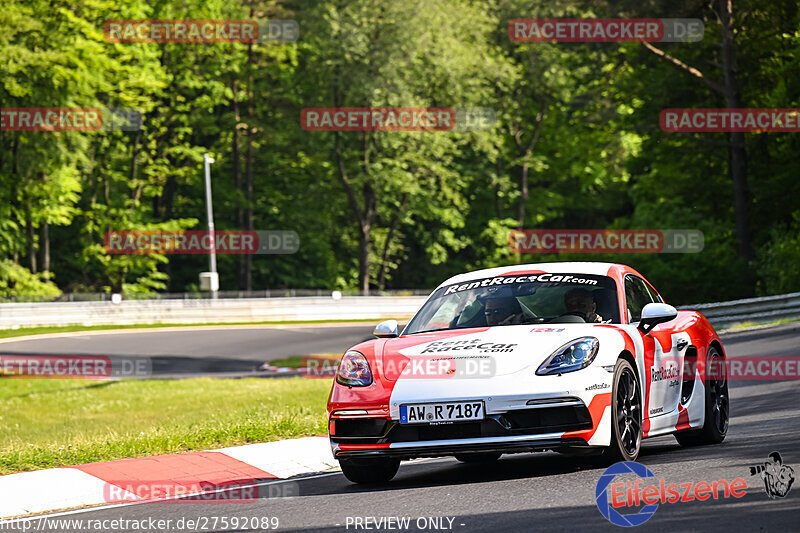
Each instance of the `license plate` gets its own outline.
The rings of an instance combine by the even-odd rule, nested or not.
[[[406,424],[431,423],[482,420],[485,418],[484,405],[482,401],[470,401],[466,402],[454,402],[400,405],[400,424]]]

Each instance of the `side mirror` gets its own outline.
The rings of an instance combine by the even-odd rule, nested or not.
[[[390,338],[399,336],[398,325],[397,320],[387,320],[380,323],[374,328],[373,335],[379,338]]]
[[[677,317],[677,311],[673,306],[662,303],[649,303],[643,308],[641,318],[638,327],[643,333],[647,334],[658,324],[670,321]]]

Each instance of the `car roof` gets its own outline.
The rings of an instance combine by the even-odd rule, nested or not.
[[[602,262],[551,262],[549,263],[534,263],[514,265],[485,269],[459,274],[444,281],[439,287],[466,282],[478,279],[519,274],[520,275],[540,272],[585,274],[610,276],[619,282],[626,273],[632,273],[644,277],[630,267],[621,264]]]

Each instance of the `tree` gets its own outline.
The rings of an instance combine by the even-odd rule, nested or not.
[[[698,69],[689,65],[647,42],[641,43],[650,51],[685,72],[695,77],[712,90],[722,96],[728,109],[735,109],[744,107],[739,80],[736,55],[734,23],[732,0],[718,0],[718,16],[721,40],[720,46],[721,68],[723,79],[722,83],[709,78]],[[754,256],[750,215],[751,201],[747,180],[747,158],[744,132],[730,132],[728,145],[729,159],[729,173],[733,184],[739,257],[750,261]]]

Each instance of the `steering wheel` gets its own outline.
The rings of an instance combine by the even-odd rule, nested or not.
[[[560,317],[567,316],[575,316],[580,318],[585,322],[587,322],[586,318],[587,318],[585,314],[581,312],[575,311],[571,311],[573,312],[567,312],[560,315],[559,314]]]

